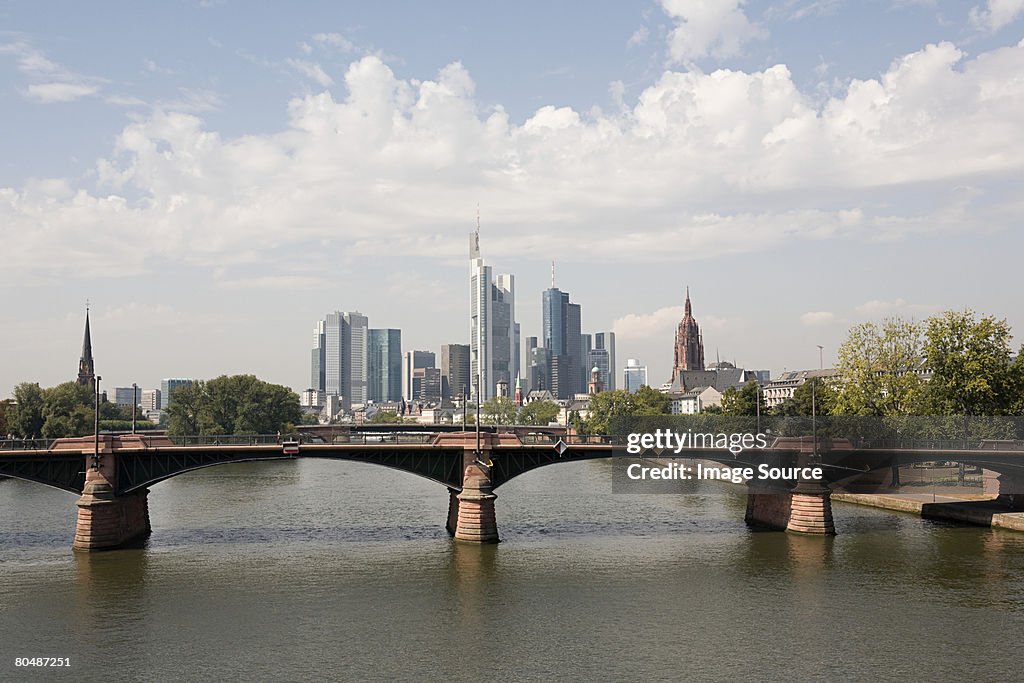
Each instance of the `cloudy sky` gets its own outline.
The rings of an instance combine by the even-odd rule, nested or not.
[[[557,284],[583,306],[584,331],[615,329],[620,367],[632,356],[649,365],[652,384],[667,380],[685,285],[689,285],[708,356],[775,371],[817,366],[820,343],[828,365],[850,324],[895,314],[919,319],[941,309],[966,307],[1007,318],[1024,338],[1021,286],[1024,144],[1024,0],[696,0],[484,3],[183,1],[159,3],[0,3],[0,288],[0,396],[22,380],[53,385],[76,375],[85,301],[92,300],[94,352],[105,385],[155,385],[161,377],[247,372],[300,389],[307,387],[312,323],[329,310],[361,310],[375,327],[401,327],[406,350],[468,340],[468,235],[480,209],[483,256],[498,272],[514,272],[523,336],[540,333],[540,298],[557,260]]]

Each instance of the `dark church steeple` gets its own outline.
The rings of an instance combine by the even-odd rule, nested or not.
[[[85,327],[82,350],[82,354],[80,359],[78,376],[77,380],[78,384],[89,386],[95,393],[95,374],[91,340],[89,314],[89,308],[87,303]]]

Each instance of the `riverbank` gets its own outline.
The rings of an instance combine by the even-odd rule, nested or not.
[[[855,494],[833,493],[831,500],[915,514],[927,519],[954,521],[975,525],[1019,531],[1024,531],[1024,511],[1015,511],[996,501],[993,497],[980,494],[936,493],[922,493],[878,494]]]

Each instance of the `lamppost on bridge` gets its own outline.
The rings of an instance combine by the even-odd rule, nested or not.
[[[480,379],[479,374],[474,379],[476,399],[476,414],[475,423],[476,445],[475,454],[477,458],[479,458],[481,447],[481,434],[480,430],[481,410]]]
[[[136,433],[136,414],[138,402],[137,394],[138,388],[137,383],[133,382],[132,386],[133,390],[132,418],[132,424],[131,433],[134,434]]]
[[[94,451],[92,465],[92,470],[98,470],[100,462],[99,447],[99,423],[100,401],[100,384],[102,377],[98,375],[95,378],[94,413]]]

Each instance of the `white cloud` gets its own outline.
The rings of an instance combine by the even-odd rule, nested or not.
[[[804,312],[800,317],[801,323],[806,326],[820,326],[832,323],[835,319],[834,313],[827,311]]]
[[[671,338],[672,332],[683,316],[684,312],[683,306],[663,307],[651,313],[631,314],[618,318],[613,322],[612,329],[616,336],[618,343],[655,338]]]
[[[346,53],[353,53],[359,50],[354,43],[338,33],[318,33],[313,36],[313,40],[319,44],[329,46]]]
[[[54,82],[56,83],[32,84],[27,89],[27,94],[29,98],[43,103],[68,102],[96,94],[98,90],[97,86],[69,83]]]
[[[647,27],[642,26],[633,32],[627,42],[627,46],[631,47],[644,45],[647,41],[649,37],[649,31]]]
[[[313,80],[323,87],[327,87],[333,84],[333,80],[322,68],[319,64],[309,61],[290,58],[285,61],[288,65],[300,73]]]
[[[76,73],[53,61],[27,41],[20,40],[10,43],[0,44],[0,55],[5,54],[13,55],[17,60],[18,70],[31,82],[24,91],[25,97],[41,103],[68,102],[96,94],[105,80]]]
[[[761,27],[750,22],[743,10],[746,0],[661,0],[662,9],[677,22],[669,37],[669,55],[672,62],[683,63],[710,56],[720,59],[735,56],[741,53],[743,45],[753,40],[767,37],[767,32]]]
[[[977,28],[993,32],[997,31],[1016,20],[1024,11],[1024,0],[987,0],[985,7],[975,6],[968,12],[971,23]]]
[[[1014,76],[1024,70],[1024,44],[995,50],[967,60],[953,44],[932,45],[897,60],[877,79],[858,81],[820,106],[798,89],[784,65],[758,71],[668,72],[613,115],[545,106],[517,125],[500,106],[483,112],[474,97],[475,83],[461,63],[449,64],[431,80],[401,80],[376,56],[353,61],[344,74],[343,98],[326,91],[295,98],[288,105],[288,126],[271,133],[225,138],[195,114],[221,105],[215,92],[189,91],[124,127],[111,154],[95,164],[100,191],[88,192],[74,181],[60,194],[37,188],[0,188],[0,236],[9,258],[0,279],[72,269],[85,262],[101,271],[126,259],[143,271],[151,258],[203,265],[276,262],[282,249],[342,252],[347,258],[413,249],[422,258],[448,260],[461,257],[477,200],[492,218],[484,232],[488,251],[529,258],[554,251],[597,262],[685,262],[811,240],[891,240],[987,227],[990,215],[1008,216],[996,180],[1020,177],[1024,159],[1013,151],[1024,146],[1024,83]],[[900,187],[898,209],[878,194]],[[978,187],[972,192],[952,191],[958,184]]]

